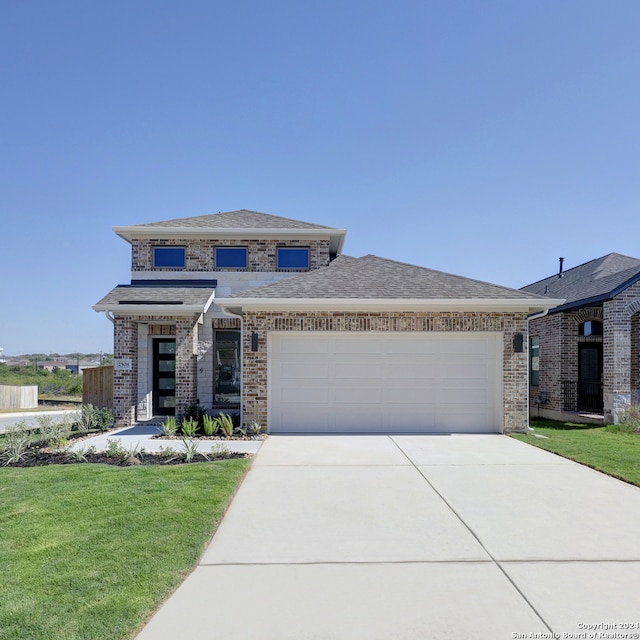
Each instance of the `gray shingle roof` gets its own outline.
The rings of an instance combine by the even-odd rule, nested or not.
[[[327,267],[297,275],[284,280],[234,294],[230,298],[240,300],[244,298],[317,299],[406,299],[417,300],[440,299],[496,299],[533,300],[542,299],[541,296],[430,269],[369,255],[359,258],[340,255]]]
[[[174,219],[137,225],[139,227],[177,228],[211,229],[308,229],[333,229],[329,227],[259,212],[244,209],[240,210],[199,216]]]
[[[640,278],[640,259],[630,257],[615,253],[611,253],[604,256],[567,270],[559,278],[557,273],[547,278],[523,287],[520,291],[525,291],[554,298],[564,298],[567,302],[556,309],[579,306],[583,303],[601,301],[613,297]]]
[[[119,285],[113,289],[93,307],[97,311],[118,309],[125,313],[127,308],[150,305],[157,306],[175,306],[176,312],[185,307],[193,308],[197,307],[204,311],[215,291],[213,287],[194,286],[190,287],[186,286],[143,286]]]

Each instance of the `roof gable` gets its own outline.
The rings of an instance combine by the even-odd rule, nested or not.
[[[554,298],[563,298],[567,301],[556,310],[560,310],[610,299],[621,292],[640,278],[640,259],[635,258],[615,253],[611,253],[565,271],[561,275],[557,274],[523,287],[520,291],[525,291]]]

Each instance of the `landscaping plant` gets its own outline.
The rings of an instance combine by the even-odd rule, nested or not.
[[[176,435],[178,429],[178,425],[175,416],[167,416],[165,420],[163,421],[162,426],[162,434],[169,437]]]
[[[233,422],[232,418],[228,415],[221,412],[217,418],[218,423],[219,427],[223,434],[227,437],[232,437],[234,429]]]
[[[198,429],[198,422],[193,418],[186,418],[182,421],[181,428],[182,432],[184,436],[190,438],[195,436]]]
[[[219,425],[218,421],[214,418],[210,416],[205,414],[203,417],[203,429],[204,435],[209,437],[215,434],[219,430]]]

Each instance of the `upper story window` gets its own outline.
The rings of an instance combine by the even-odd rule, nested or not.
[[[579,325],[579,336],[603,336],[603,326],[602,322],[595,320],[589,320],[584,322]]]
[[[309,269],[309,248],[304,248],[281,247],[277,249],[277,269]]]
[[[185,247],[154,247],[153,252],[153,263],[154,267],[177,268],[185,268]]]
[[[247,249],[243,247],[219,247],[215,249],[215,268],[228,268],[247,269]]]

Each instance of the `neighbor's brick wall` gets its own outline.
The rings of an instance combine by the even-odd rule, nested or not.
[[[267,272],[286,271],[299,272],[300,270],[277,269],[277,257],[276,248],[281,247],[309,247],[310,270],[317,269],[328,265],[330,261],[329,238],[324,239],[304,240],[291,239],[273,240],[247,239],[247,241],[212,239],[133,239],[132,244],[132,272],[150,271],[169,272],[177,270],[173,268],[153,268],[153,247],[170,246],[185,247],[185,269],[179,271],[209,272],[217,270],[224,271],[239,271],[235,269],[218,269],[215,264],[215,247],[247,247],[247,271],[259,272],[263,271]]]
[[[503,396],[504,400],[503,427],[505,432],[525,432],[528,425],[527,375],[528,355],[526,350],[522,353],[513,353],[513,336],[517,333],[527,334],[526,314],[460,313],[354,313],[322,312],[292,313],[246,313],[244,319],[243,349],[244,355],[243,382],[243,419],[246,426],[257,420],[264,430],[268,424],[267,395],[267,334],[271,331],[344,331],[365,332],[369,331],[394,332],[502,332],[504,345],[503,354]],[[251,333],[258,332],[258,352],[251,352]]]
[[[636,283],[610,301],[603,303],[604,316],[603,339],[604,361],[603,383],[605,422],[617,423],[625,409],[633,401],[637,401],[638,393],[637,383],[638,375],[638,357],[637,338],[638,322],[634,317],[640,310],[640,283]],[[632,329],[636,329],[636,335],[632,337]]]
[[[574,311],[555,313],[530,321],[529,334],[540,338],[540,383],[538,387],[530,386],[530,405],[535,415],[543,415],[547,412],[563,412],[562,381],[578,381],[578,345],[582,342],[601,342],[602,338],[598,336],[586,337],[578,335],[579,325],[586,320],[603,320],[602,307],[588,307]],[[549,399],[538,408],[538,400],[543,393]]]

